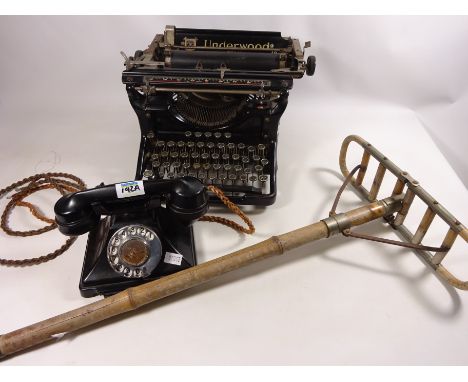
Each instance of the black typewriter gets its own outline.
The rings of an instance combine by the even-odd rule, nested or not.
[[[121,76],[126,88],[130,102],[138,117],[141,131],[141,140],[135,179],[171,179],[186,176],[196,177],[204,183],[218,185],[236,204],[267,205],[274,203],[276,196],[277,145],[279,121],[287,105],[289,89],[293,87],[293,79],[313,74],[315,70],[315,56],[310,56],[305,60],[304,52],[310,43],[301,48],[298,39],[282,37],[280,32],[190,29],[167,26],[163,34],[158,34],[145,51],[137,50],[132,58],[124,55],[126,68]]]

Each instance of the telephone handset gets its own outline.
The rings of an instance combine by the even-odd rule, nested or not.
[[[59,199],[54,208],[56,221],[60,231],[66,235],[74,236],[89,232],[88,240],[80,283],[81,294],[87,298],[99,294],[110,295],[134,285],[164,276],[195,265],[196,261],[191,223],[205,214],[208,208],[208,195],[206,189],[198,179],[187,176],[178,179],[166,180],[131,181],[109,185],[102,185],[95,188],[66,195]]]

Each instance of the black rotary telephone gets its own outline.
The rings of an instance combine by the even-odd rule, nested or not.
[[[205,214],[208,208],[208,195],[206,189],[198,179],[186,176],[181,178],[170,180],[129,181],[110,185],[101,185],[95,188],[66,195],[59,199],[54,208],[56,223],[63,234],[73,236],[89,233],[80,283],[81,294],[85,297],[100,295],[110,295],[122,290],[196,265],[196,258],[191,224]]]

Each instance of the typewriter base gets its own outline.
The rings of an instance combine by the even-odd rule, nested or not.
[[[92,297],[98,295],[110,296],[123,290],[179,271],[196,265],[196,259],[192,226],[188,226],[170,218],[164,208],[159,208],[153,217],[146,214],[135,214],[130,216],[107,217],[102,219],[98,227],[89,234],[79,287],[82,297]],[[148,277],[142,278],[127,278],[119,274],[111,268],[107,258],[107,245],[109,240],[118,229],[131,224],[143,225],[153,230],[158,236],[161,241],[162,249],[162,256],[160,262]],[[183,257],[180,265],[171,264],[164,261],[166,252],[179,254]]]

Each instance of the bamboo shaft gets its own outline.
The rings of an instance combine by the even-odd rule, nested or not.
[[[54,339],[56,335],[68,333],[88,326],[119,314],[134,310],[149,303],[204,283],[224,274],[253,263],[282,253],[310,242],[330,236],[330,230],[324,220],[310,225],[266,240],[259,243],[160,279],[128,289],[115,295],[37,323],[0,336],[0,356],[5,356]],[[397,211],[401,206],[401,200],[395,199],[389,204],[386,198],[387,202],[375,202],[340,215],[349,221],[350,226],[359,225]]]

